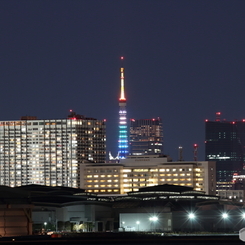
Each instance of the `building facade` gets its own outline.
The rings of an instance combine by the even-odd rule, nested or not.
[[[215,195],[216,191],[215,187],[216,183],[215,172],[216,174],[215,162],[209,161],[193,161],[187,162],[183,161],[177,162],[171,162],[169,158],[165,156],[144,155],[139,157],[129,157],[120,161],[120,163],[108,164],[84,164],[80,166],[80,178],[81,188],[85,189],[88,192],[103,194],[125,194],[132,191],[138,191],[140,188],[165,184],[168,184],[192,187],[197,191],[203,191],[211,195]]]
[[[130,135],[129,142],[130,140],[129,149],[129,154],[132,155],[159,154],[163,154],[163,135],[162,122],[161,118],[158,118],[154,119],[131,119],[130,124]]]
[[[37,184],[51,186],[66,186],[75,188],[79,187],[79,164],[89,161],[96,163],[101,162],[105,162],[106,158],[106,146],[105,125],[104,121],[84,117],[71,112],[67,119],[38,120],[34,118],[27,117],[17,121],[0,121],[0,185],[12,186],[11,187],[24,185]]]
[[[230,189],[232,185],[232,180],[234,172],[235,173],[241,174],[243,171],[245,159],[245,120],[239,121],[231,121],[221,120],[218,116],[215,121],[206,120],[205,125],[205,160],[208,161],[212,160],[217,162],[216,169],[217,189]],[[220,117],[220,113],[215,113],[218,114]]]

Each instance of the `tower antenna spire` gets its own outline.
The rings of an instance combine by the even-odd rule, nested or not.
[[[119,136],[118,145],[119,151],[118,149],[119,155],[119,159],[125,159],[128,154],[128,137],[127,120],[126,101],[124,83],[124,68],[123,65],[120,69],[120,79],[121,85],[120,89],[119,108]],[[124,57],[121,57],[121,61],[123,61]]]
[[[121,59],[122,63],[122,66],[120,70],[120,75],[121,73],[120,79],[121,83],[120,92],[120,99],[118,100],[123,101],[123,99],[126,103],[125,93],[124,84],[124,72],[123,61],[124,57],[122,55]]]

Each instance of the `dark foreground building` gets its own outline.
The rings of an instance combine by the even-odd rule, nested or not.
[[[137,231],[146,232],[153,231],[166,232],[181,231],[185,232],[196,231],[236,231],[244,227],[244,218],[243,214],[244,208],[242,203],[220,200],[218,196],[205,195],[204,192],[194,191],[192,187],[188,187],[171,185],[164,185],[142,188],[136,192],[131,192],[127,195],[113,196],[99,196],[95,194],[85,192],[84,190],[73,188],[36,186],[15,187],[16,189],[28,191],[33,202],[32,218],[34,230],[42,228],[60,231],[73,231],[78,232],[101,231]]]
[[[220,200],[218,196],[205,195],[204,192],[196,191],[189,187],[170,185],[165,185],[141,188],[138,192],[131,192],[126,195],[114,196],[99,196],[95,194],[83,191],[85,190],[66,187],[55,187],[31,185],[13,188],[2,186],[0,188],[1,197],[0,214],[0,234],[2,237],[7,236],[17,236],[35,234],[39,234],[44,230],[71,232],[103,232],[107,231],[144,232],[176,232],[209,231],[221,232],[228,231],[237,231],[244,227],[244,208],[242,203]]]

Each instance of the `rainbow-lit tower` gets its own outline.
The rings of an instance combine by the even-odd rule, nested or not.
[[[118,151],[118,155],[119,159],[125,159],[128,154],[128,139],[127,120],[126,101],[125,95],[124,82],[124,69],[122,66],[120,69],[120,75],[121,85],[120,89],[119,108],[119,130]],[[121,60],[125,59],[123,58],[125,57],[121,57]]]

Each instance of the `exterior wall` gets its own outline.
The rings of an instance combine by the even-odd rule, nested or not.
[[[25,185],[36,184],[50,186],[64,186],[76,188],[80,186],[78,172],[79,174],[79,164],[85,161],[101,162],[105,161],[106,156],[105,145],[105,124],[103,121],[88,119],[62,119],[58,120],[35,120],[3,121],[0,122],[0,185],[10,186],[11,187]]]
[[[146,213],[120,213],[119,218],[119,222],[120,226],[119,231],[137,231],[146,232],[153,231],[151,232],[158,231],[164,232],[171,231],[172,231],[172,214],[171,212],[158,214],[150,213],[144,212]],[[156,217],[156,221],[154,218],[152,217]]]
[[[74,227],[74,225],[79,225],[84,224],[82,231],[106,231],[107,226],[111,230],[115,229],[113,226],[115,217],[113,216],[112,207],[104,205],[84,204],[80,204],[78,205],[73,205],[57,208],[51,206],[43,208],[45,207],[36,206],[33,212],[33,224],[38,225],[42,228],[44,228],[44,222],[46,222],[48,227],[55,227],[55,230],[59,231],[64,230],[71,231]],[[68,222],[68,226],[64,225]],[[89,223],[89,227],[85,225]]]
[[[203,186],[206,193],[210,195],[216,195],[216,162],[212,161],[206,161],[204,162],[198,162],[198,166],[202,167],[203,169],[203,173],[204,177]]]
[[[204,191],[208,194],[213,195],[215,194],[215,162],[167,162],[165,158],[153,158],[151,163],[151,158],[137,158],[132,160],[132,164],[129,163],[129,159],[122,160],[119,165],[113,164],[96,165],[90,164],[82,164],[80,173],[81,183],[80,188],[86,189],[89,192],[93,192],[101,194],[125,194],[131,191],[137,191],[142,187],[152,186],[166,184],[170,184],[193,187],[196,191]],[[160,161],[163,161],[160,165]]]
[[[2,237],[7,236],[18,236],[31,235],[32,233],[32,205],[18,204],[13,204],[9,205],[0,205],[0,234]]]
[[[245,190],[218,190],[217,193],[218,197],[219,195],[221,199],[229,199],[240,202],[245,202]]]
[[[80,188],[85,189],[89,192],[91,192],[103,194],[119,194],[123,191],[121,189],[123,181],[122,176],[122,171],[123,167],[119,165],[113,165],[109,166],[107,165],[105,166],[99,165],[96,167],[92,165],[84,164],[83,163],[80,167],[80,176],[81,180],[80,182],[81,184]]]

